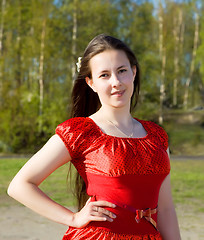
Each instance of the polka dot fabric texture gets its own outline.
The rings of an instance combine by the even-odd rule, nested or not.
[[[83,239],[84,240],[128,240],[162,240],[162,238],[160,234],[159,233],[155,234],[145,235],[137,235],[139,236],[134,235],[122,234],[118,234],[110,232],[105,231],[101,229],[97,229],[94,227],[87,227],[89,228],[79,229],[71,228],[68,230],[68,234],[69,235],[65,234],[62,240],[68,240],[72,239],[79,240]]]
[[[91,196],[95,196],[98,200],[102,199],[107,201],[119,203],[138,209],[156,208],[158,203],[159,190],[163,181],[170,171],[170,165],[167,152],[168,142],[168,137],[165,131],[153,122],[136,119],[142,124],[148,134],[142,138],[124,138],[111,136],[104,133],[101,130],[91,118],[78,117],[70,119],[59,125],[56,129],[56,134],[58,134],[67,148],[72,158],[72,162],[86,183],[87,189],[87,193]],[[62,240],[71,239],[108,239],[112,240],[117,239],[162,239],[160,234],[153,226],[153,225],[144,219],[137,225],[134,214],[126,211],[121,208],[116,208],[113,212],[118,216],[112,223],[108,222],[92,222],[85,228],[79,229],[70,227]],[[157,213],[151,217],[157,222]]]
[[[147,136],[143,138],[121,138],[108,135],[102,132],[98,126],[89,118],[74,118],[66,121],[57,127],[56,132],[61,138],[65,144],[72,158],[72,162],[83,177],[84,172],[88,172],[105,175],[116,176],[126,174],[140,174],[145,175],[163,173],[168,173],[170,169],[168,156],[166,151],[168,146],[168,137],[165,131],[159,126],[153,122],[138,120],[143,126],[147,132]]]

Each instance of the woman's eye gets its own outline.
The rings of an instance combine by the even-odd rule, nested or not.
[[[119,72],[120,73],[126,72],[128,70],[124,69],[120,69]]]
[[[100,75],[100,77],[104,78],[108,77],[108,74],[104,74]]]

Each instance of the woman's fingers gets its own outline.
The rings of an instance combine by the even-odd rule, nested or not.
[[[98,218],[94,221],[102,221],[97,219],[99,219],[103,218],[104,221],[107,221],[105,220],[112,222],[115,217],[116,219],[116,215],[110,211],[104,208],[104,207],[108,207],[115,208],[116,206],[116,205],[109,202],[103,201],[96,201],[91,203],[92,207],[91,215]]]
[[[94,210],[92,214],[96,216],[97,215],[101,216],[106,215],[112,218],[116,218],[116,215],[110,211],[109,211],[106,209],[102,207],[94,206]]]
[[[104,201],[95,201],[90,203],[94,204],[96,206],[102,207],[106,207],[115,208],[116,206],[116,205],[110,202]]]
[[[104,215],[105,216],[90,216],[90,221],[106,221],[113,222],[113,219],[109,217]]]
[[[116,219],[116,215],[110,211],[105,208],[115,208],[116,206],[115,204],[105,201],[96,201],[92,202],[91,199],[92,198],[89,198],[86,203],[84,207],[78,212],[74,214],[73,219],[73,226],[79,228],[86,226],[90,221],[107,221],[112,222],[115,217]]]

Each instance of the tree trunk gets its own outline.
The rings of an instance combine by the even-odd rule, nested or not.
[[[74,0],[74,6],[73,17],[73,21],[72,38],[72,69],[71,67],[72,71],[72,79],[74,80],[75,75],[76,71],[76,46],[77,30],[77,0]]]
[[[178,70],[179,72],[178,64],[179,60],[178,59],[178,55],[179,39],[179,28],[178,21],[176,16],[174,16],[174,26],[173,30],[174,40],[174,72],[173,89],[173,106],[176,106],[177,104],[177,93],[178,77]]]
[[[21,80],[22,76],[21,77],[22,73],[21,66],[22,68],[21,59],[22,55],[21,57],[22,52],[21,54],[22,48],[22,41],[21,37],[22,31],[22,22],[21,24],[22,19],[20,18],[22,18],[21,13],[21,0],[19,0],[18,3],[19,3],[18,6],[18,29],[17,42],[17,46],[16,55],[17,53],[16,59],[16,63],[15,76],[17,83],[18,90],[20,90],[21,82],[22,84],[22,78]]]
[[[4,18],[5,10],[6,0],[2,0],[1,13],[1,20],[0,35],[0,54],[2,57],[3,45],[3,38],[4,24]]]
[[[180,25],[180,34],[179,49],[179,55],[182,56],[183,54],[184,37],[185,27],[185,22],[183,18],[183,12],[181,9],[179,17],[180,21],[179,19]]]
[[[174,40],[174,72],[173,91],[173,106],[177,106],[178,102],[177,98],[178,90],[178,83],[179,65],[179,56],[181,56],[183,45],[183,36],[184,32],[183,17],[183,13],[181,9],[179,9],[178,15],[178,19],[175,15],[174,18],[174,26],[173,30]]]
[[[1,12],[1,16],[0,31],[0,100],[2,99],[3,83],[3,40],[4,24],[4,18],[5,10],[6,0],[2,0]]]
[[[44,54],[45,40],[46,24],[46,18],[44,18],[43,21],[42,25],[41,40],[40,56],[39,71],[39,79],[40,95],[40,100],[39,111],[39,115],[42,115],[43,111],[43,107],[44,93],[44,82],[43,78],[44,66]]]
[[[166,52],[163,43],[163,9],[161,3],[161,1],[159,1],[159,15],[158,13],[159,21],[159,52],[161,60],[161,69],[160,86],[160,101],[159,118],[159,124],[163,124],[163,104],[165,96],[165,86],[164,81],[165,75],[166,57]]]
[[[163,48],[162,59],[162,63],[161,76],[160,91],[160,108],[159,123],[162,124],[163,124],[163,104],[165,97],[165,81],[164,83],[165,75],[166,59],[166,50],[167,49]]]
[[[192,76],[194,71],[195,65],[195,60],[198,46],[199,34],[199,16],[197,12],[195,14],[195,28],[194,39],[194,43],[192,57],[190,68],[189,75],[186,81],[185,86],[184,99],[183,103],[184,109],[187,109],[188,105],[188,101],[189,89],[190,83],[192,80]]]

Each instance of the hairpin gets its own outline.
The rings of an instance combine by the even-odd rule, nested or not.
[[[81,65],[81,61],[82,57],[78,57],[78,62],[76,64],[77,68],[77,72],[80,72]]]

